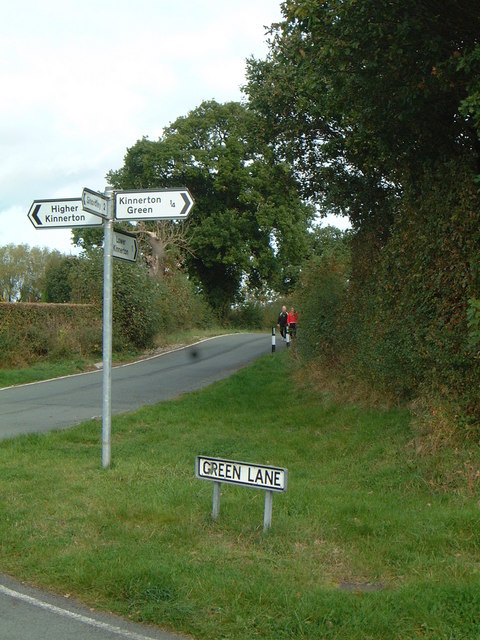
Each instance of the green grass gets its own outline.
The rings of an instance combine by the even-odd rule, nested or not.
[[[29,383],[81,372],[86,370],[93,363],[79,358],[72,360],[63,360],[55,362],[39,362],[25,368],[13,369],[0,369],[0,388],[16,385]]]
[[[471,639],[480,637],[480,512],[477,497],[464,479],[467,462],[470,479],[479,454],[465,451],[442,452],[437,459],[416,456],[408,411],[402,410],[367,410],[353,405],[339,406],[314,390],[291,383],[291,362],[286,352],[265,359],[204,391],[113,419],[112,469],[101,469],[101,423],[93,422],[61,432],[0,442],[0,570],[32,583],[74,596],[85,602],[142,621],[193,634],[195,638],[342,639]],[[219,521],[211,520],[212,484],[194,478],[194,461],[198,453],[289,468],[289,485],[286,494],[274,496],[272,528],[266,535],[262,533],[264,492],[224,485]]]

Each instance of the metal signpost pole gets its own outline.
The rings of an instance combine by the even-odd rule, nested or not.
[[[213,500],[212,515],[213,519],[217,519],[219,515],[220,511],[221,484],[221,483],[217,482],[213,482]]]
[[[273,492],[268,490],[265,493],[264,521],[263,530],[265,532],[271,527],[272,515]]]
[[[102,463],[104,469],[110,467],[111,461],[111,378],[112,356],[112,331],[113,265],[112,252],[113,240],[114,201],[112,187],[105,187],[105,194],[109,199],[107,205],[107,216],[104,223],[104,272],[103,295],[103,398],[102,421]]]

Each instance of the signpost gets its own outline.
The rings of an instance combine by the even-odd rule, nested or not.
[[[70,199],[37,200],[33,202],[28,213],[28,217],[35,228],[40,229],[68,228],[77,227],[97,227],[102,226],[102,222],[101,218],[86,211],[82,207],[82,199],[68,198]]]
[[[122,232],[114,231],[113,236],[112,257],[129,262],[136,262],[138,250],[138,244],[135,236]]]
[[[138,254],[138,245],[135,236],[122,232],[114,232],[113,227],[114,219],[129,220],[169,220],[186,218],[195,203],[187,188],[138,191],[124,191],[114,192],[113,187],[106,187],[104,195],[84,187],[81,198],[71,198],[59,200],[37,200],[33,202],[28,213],[28,217],[36,229],[80,227],[104,227],[103,319],[103,385],[102,408],[102,464],[105,469],[111,465],[111,389],[112,343],[113,271],[113,257],[130,262],[135,262]]]
[[[212,515],[215,520],[219,516],[220,507],[221,483],[238,485],[265,490],[264,531],[271,527],[273,492],[285,492],[287,487],[288,470],[284,468],[246,463],[203,456],[197,456],[195,470],[197,478],[214,482]]]
[[[192,196],[187,189],[164,189],[160,190],[124,191],[117,192],[115,197],[116,219],[123,220],[158,220],[185,219],[188,215],[194,203]]]
[[[102,468],[109,468],[111,463],[111,419],[112,345],[113,310],[113,261],[112,257],[113,247],[113,220],[114,216],[113,199],[113,191],[112,187],[107,187],[104,192],[107,199],[107,217],[104,223],[104,262],[103,285],[103,343],[102,347],[103,357],[103,383],[102,406]]]

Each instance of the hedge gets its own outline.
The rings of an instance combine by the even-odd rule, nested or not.
[[[51,360],[71,357],[101,354],[102,346],[102,320],[95,306],[86,304],[3,303],[0,306],[0,367],[11,367],[25,366],[46,358]]]

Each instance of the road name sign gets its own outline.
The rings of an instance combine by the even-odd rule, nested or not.
[[[66,228],[77,227],[97,227],[102,226],[103,222],[100,217],[83,210],[82,203],[82,199],[72,199],[52,200],[37,200],[33,202],[28,213],[28,217],[35,228],[40,229]]]
[[[108,218],[108,199],[102,194],[91,190],[87,188],[84,188],[82,194],[82,202],[83,210],[104,218]]]
[[[273,495],[274,492],[285,492],[287,487],[288,470],[283,468],[248,463],[203,456],[197,456],[195,468],[196,477],[203,480],[213,481],[213,497],[212,516],[215,520],[219,516],[220,508],[221,485],[225,483],[265,490],[265,501],[263,531],[266,532],[271,527]]]
[[[156,220],[163,219],[167,220],[178,219],[185,219],[188,215],[194,203],[192,196],[187,189],[182,188],[180,189],[173,189],[125,191],[116,192],[115,197],[115,215],[116,219],[128,220]]]
[[[126,233],[114,231],[113,235],[112,256],[118,259],[130,262],[135,262],[138,254],[138,245],[136,237]]]
[[[234,484],[271,491],[282,492],[286,491],[288,471],[283,468],[260,465],[208,457],[198,456],[196,460],[196,478],[223,483]]]

